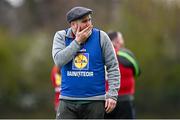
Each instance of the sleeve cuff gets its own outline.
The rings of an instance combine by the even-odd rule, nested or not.
[[[106,99],[110,98],[116,101],[117,101],[118,96],[111,96],[107,94],[106,95]]]

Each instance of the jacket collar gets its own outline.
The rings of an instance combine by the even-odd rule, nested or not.
[[[71,38],[75,38],[75,36],[73,32],[72,33],[72,28],[68,28],[67,30],[66,37]]]

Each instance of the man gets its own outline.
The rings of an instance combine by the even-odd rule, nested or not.
[[[51,78],[52,84],[54,88],[55,91],[54,104],[55,111],[57,111],[57,110],[59,103],[60,87],[61,85],[61,76],[59,68],[55,65],[54,65],[51,72]]]
[[[115,108],[111,113],[105,114],[105,118],[110,119],[134,119],[135,117],[135,112],[133,103],[135,88],[135,78],[137,78],[140,74],[140,69],[138,64],[132,52],[125,48],[124,41],[121,33],[119,32],[109,32],[108,35],[110,38],[112,42],[116,52],[119,64],[119,66],[121,74],[121,88],[119,89],[118,96],[117,104]],[[108,85],[107,84],[106,89],[108,89]]]
[[[113,46],[107,34],[99,29],[93,28],[91,18],[92,10],[84,7],[74,7],[66,14],[70,27],[69,29],[59,31],[55,34],[53,44],[52,53],[55,64],[59,67],[61,67],[62,79],[60,101],[61,101],[58,109],[56,119],[64,119],[66,118],[71,119],[75,119],[82,118],[80,119],[91,118],[104,118],[105,111],[108,113],[112,111],[115,107],[119,88],[120,84],[120,75],[118,65],[118,63]],[[105,88],[105,73],[104,66],[106,66],[108,74],[108,82],[110,86],[108,93],[106,95]]]

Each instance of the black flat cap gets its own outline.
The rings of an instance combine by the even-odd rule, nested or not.
[[[70,22],[81,18],[84,16],[92,13],[92,10],[88,8],[82,7],[76,7],[72,8],[68,13],[67,11],[66,18],[67,16],[67,20],[70,24]]]

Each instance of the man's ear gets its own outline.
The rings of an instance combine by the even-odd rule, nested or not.
[[[73,22],[70,23],[71,27],[73,27],[75,23]]]

